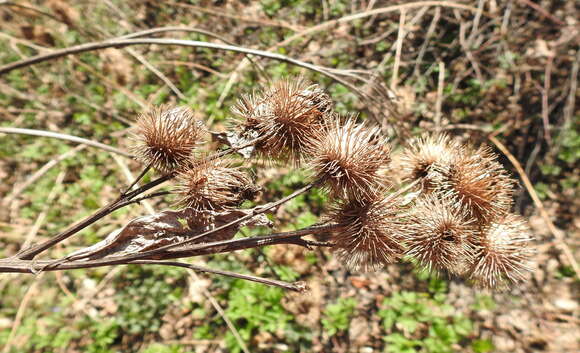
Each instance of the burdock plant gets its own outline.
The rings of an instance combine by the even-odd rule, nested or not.
[[[194,151],[201,141],[203,132],[201,122],[197,121],[193,112],[187,107],[175,107],[161,106],[163,107],[153,108],[137,117],[135,137],[136,143],[132,148],[137,159],[145,164],[163,172],[168,172],[185,168],[190,165]]]
[[[217,150],[210,150],[202,144],[207,131],[189,108],[164,106],[146,111],[136,119],[133,152],[145,166],[138,178],[111,203],[43,243],[22,250],[12,258],[0,260],[0,271],[30,273],[123,264],[156,264],[177,266],[250,280],[294,290],[303,290],[305,285],[210,269],[171,260],[180,258],[227,252],[270,245],[294,244],[307,248],[328,247],[350,271],[375,271],[388,264],[409,259],[422,269],[460,275],[483,287],[501,287],[524,280],[530,267],[532,237],[524,219],[511,213],[514,183],[490,149],[461,143],[447,135],[432,135],[410,140],[402,151],[400,171],[391,167],[392,147],[380,128],[359,120],[355,115],[344,117],[333,111],[332,101],[321,87],[300,78],[275,82],[269,87],[242,97],[231,110],[236,117]],[[173,195],[173,209],[131,220],[101,241],[76,251],[58,260],[36,260],[36,256],[118,209],[145,199]],[[233,238],[240,227],[272,227],[272,222],[264,215],[314,187],[328,192],[329,206],[322,223],[293,231],[250,237]],[[307,185],[280,199],[248,207],[260,191],[259,180],[254,181],[249,170],[257,159],[305,167],[311,180]],[[141,186],[133,188],[151,168],[162,175]],[[146,193],[170,179],[176,184],[169,190]],[[405,184],[394,186],[392,175],[403,172]]]

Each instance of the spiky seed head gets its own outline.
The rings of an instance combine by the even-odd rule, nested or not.
[[[438,193],[444,197],[450,198],[469,211],[471,216],[476,218],[482,226],[494,219],[505,215],[509,213],[512,205],[515,182],[508,176],[504,168],[497,160],[497,156],[486,145],[475,150],[470,148],[466,149],[465,156],[460,163],[456,163],[445,168],[438,168],[438,172],[443,176],[438,186]]]
[[[232,162],[225,159],[218,159],[208,160],[206,159],[177,174],[177,179],[178,185],[175,190],[179,197],[177,205],[184,207],[188,207],[197,210],[217,210],[217,211],[239,206],[244,200],[253,198],[258,189],[252,182],[251,178],[244,172],[240,168],[231,166]]]
[[[324,129],[319,130],[308,150],[311,159],[308,163],[316,178],[322,182],[330,191],[333,197],[359,200],[376,198],[388,185],[388,179],[385,173],[390,161],[390,147],[386,138],[381,136],[380,128],[368,128],[362,124],[356,124],[355,119],[351,117],[343,121],[337,118],[327,124]]]
[[[477,250],[474,263],[470,271],[471,277],[477,285],[488,288],[496,288],[503,289],[509,285],[524,281],[526,272],[531,272],[531,261],[535,252],[530,245],[533,237],[526,220],[520,216],[509,214],[486,226],[477,237]]]
[[[339,229],[331,233],[331,239],[334,244],[332,249],[338,257],[349,269],[357,271],[376,271],[386,264],[396,262],[405,251],[401,240],[401,224],[399,220],[399,215],[403,207],[400,198],[392,199],[358,201],[356,200],[340,201],[329,213],[328,219],[340,225]]]
[[[443,133],[439,135],[425,136],[418,138],[412,139],[404,150],[401,159],[401,167],[406,177],[411,180],[421,180],[422,190],[425,192],[429,192],[435,189],[439,182],[439,177],[437,170],[441,168],[448,168],[456,164],[462,155],[463,149],[459,143]]]
[[[135,136],[136,144],[133,148],[136,158],[146,164],[150,164],[156,169],[162,172],[169,172],[178,169],[186,168],[190,164],[190,160],[196,147],[200,142],[204,131],[201,122],[197,121],[191,109],[187,107],[174,107],[162,106],[153,108],[140,115],[136,123],[137,130]]]
[[[318,86],[309,83],[301,78],[293,80],[283,80],[274,84],[272,88],[260,94],[243,96],[232,110],[234,114],[243,119],[238,123],[243,135],[255,136],[260,140],[256,145],[257,152],[266,157],[281,160],[290,160],[296,163],[302,162],[305,145],[312,139],[315,132],[322,127],[326,116],[332,109],[332,102],[327,94]]]
[[[405,228],[405,242],[408,249],[406,254],[414,258],[421,266],[430,271],[435,270],[445,270],[455,274],[462,273],[472,261],[474,247],[471,241],[476,230],[475,220],[469,218],[467,212],[451,200],[438,198],[433,194],[428,194],[418,199],[408,216]]]

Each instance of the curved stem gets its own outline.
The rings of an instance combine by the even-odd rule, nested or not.
[[[132,156],[131,154],[111,146],[98,142],[75,136],[71,135],[41,130],[7,127],[0,127],[0,133],[5,133],[20,134],[44,137],[49,137],[73,142],[78,143],[97,148],[131,158]]]
[[[236,239],[206,243],[192,245],[185,249],[169,250],[157,255],[158,259],[171,259],[229,252],[251,248],[282,244],[292,244],[304,246],[318,246],[319,244],[314,243],[301,239],[305,235],[315,234],[330,231],[339,227],[336,223],[331,225],[313,226],[295,231],[269,234],[264,236]],[[133,263],[138,260],[152,260],[150,256],[151,251],[145,253],[113,257],[106,257],[101,259],[84,261],[36,260],[16,258],[0,259],[0,273],[37,273],[39,270],[44,271],[54,271],[108,266]],[[325,246],[328,244],[320,244],[320,246]]]
[[[0,76],[13,70],[50,60],[74,54],[114,47],[124,47],[134,45],[150,44],[165,45],[173,45],[191,47],[196,47],[222,50],[255,55],[289,63],[321,73],[326,74],[327,69],[295,59],[276,53],[224,44],[187,40],[156,38],[136,38],[134,39],[116,39],[99,42],[93,42],[70,47],[35,56],[8,64],[0,67]]]
[[[189,47],[196,47],[222,50],[254,55],[289,63],[301,67],[317,72],[330,78],[344,85],[355,92],[359,92],[359,90],[351,84],[334,74],[327,68],[311,64],[276,53],[230,45],[198,41],[173,39],[147,38],[137,38],[135,39],[114,39],[101,42],[93,42],[70,47],[50,52],[14,62],[0,67],[0,76],[14,70],[46,61],[74,54],[114,47],[119,48],[134,45],[146,44],[169,45],[173,45]]]
[[[235,225],[239,224],[256,216],[257,215],[262,214],[308,191],[314,187],[317,183],[312,183],[275,202],[270,203],[254,208],[252,212],[246,215],[226,224],[190,238],[179,243],[171,244],[135,255],[135,259],[149,258],[156,255],[161,254],[171,249],[184,246],[198,241],[203,238]],[[195,250],[199,250],[199,248],[195,248]]]
[[[150,260],[137,260],[137,261],[130,262],[134,264],[150,264],[170,266],[180,267],[192,270],[196,272],[202,272],[215,274],[259,283],[297,292],[304,292],[307,288],[303,282],[299,282],[291,283],[284,281],[265,278],[228,271],[213,269],[191,264],[170,261]]]
[[[25,260],[30,260],[40,253],[68,238],[113,212],[121,208],[144,199],[148,198],[147,196],[138,200],[133,200],[133,198],[171,179],[176,175],[174,171],[150,182],[132,191],[126,190],[115,200],[104,206],[94,213],[78,223],[74,224],[64,231],[58,234],[54,237],[42,243],[27,249],[21,250],[15,257]],[[256,142],[252,141],[245,145],[225,150],[209,156],[205,159],[215,159],[233,153]],[[144,175],[144,171],[139,175],[138,180]],[[150,197],[159,196],[160,193],[149,196]],[[149,167],[144,168],[148,169]]]

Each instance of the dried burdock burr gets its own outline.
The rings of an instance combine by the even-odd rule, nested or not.
[[[475,150],[470,148],[466,149],[465,155],[459,158],[457,162],[444,168],[437,168],[442,178],[438,186],[438,193],[443,197],[450,198],[469,211],[471,216],[476,218],[482,226],[510,212],[513,200],[513,193],[515,182],[509,177],[501,164],[496,160],[497,156],[486,145]]]
[[[238,128],[243,131],[239,132],[250,139],[257,139],[256,150],[261,156],[281,160],[288,160],[298,163],[303,159],[304,147],[312,139],[315,132],[322,128],[325,119],[332,109],[332,103],[329,96],[317,85],[313,85],[302,79],[298,78],[293,80],[283,80],[274,84],[272,88],[259,93],[242,97],[231,111],[242,119],[238,123]]]
[[[427,136],[412,139],[404,150],[401,159],[401,167],[405,176],[412,181],[420,179],[423,192],[429,192],[434,190],[437,186],[439,182],[438,170],[449,168],[456,164],[463,154],[463,147],[456,141],[444,134],[441,135]]]
[[[475,261],[470,271],[470,277],[477,285],[488,288],[504,288],[509,285],[524,281],[526,272],[531,271],[531,261],[535,251],[530,245],[533,237],[525,219],[513,214],[509,214],[486,226],[478,236],[476,240],[477,244],[477,251],[475,255]]]
[[[239,206],[245,200],[253,198],[259,189],[252,181],[248,174],[238,167],[232,167],[232,161],[227,159],[212,159],[200,161],[191,167],[178,173],[177,178],[178,185],[175,190],[179,198],[176,204],[182,207],[191,208],[197,210],[214,210],[218,211]]]
[[[417,199],[414,206],[407,216],[405,228],[405,241],[407,248],[406,254],[415,259],[419,265],[428,270],[444,270],[457,274],[463,273],[473,260],[474,247],[472,240],[476,230],[475,219],[469,219],[469,213],[458,204],[448,199],[441,199],[432,193]]]
[[[371,199],[384,192],[389,183],[385,172],[390,162],[390,147],[386,138],[381,137],[380,127],[369,128],[362,124],[356,124],[355,119],[351,117],[346,119],[335,118],[326,125],[324,129],[319,130],[308,149],[311,158],[308,163],[310,169],[314,174],[315,178],[328,188],[332,197],[360,200]]]
[[[332,249],[339,258],[349,269],[357,271],[375,271],[387,264],[397,261],[404,252],[401,224],[399,217],[402,207],[401,198],[391,198],[359,201],[355,200],[347,200],[339,201],[329,213],[328,219],[338,224],[339,228],[331,233],[331,240],[334,244]]]
[[[151,109],[140,115],[136,124],[137,131],[135,135],[136,144],[133,148],[136,158],[162,172],[167,172],[188,167],[192,156],[195,149],[200,142],[204,130],[200,122],[196,120],[193,112],[187,107],[173,107],[164,106]]]

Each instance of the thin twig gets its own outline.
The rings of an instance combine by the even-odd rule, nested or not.
[[[12,347],[15,335],[22,321],[25,311],[32,296],[36,294],[36,289],[39,284],[43,274],[40,274],[38,277],[34,278],[32,283],[26,292],[19,306],[9,335],[7,339],[4,347],[2,353],[6,353],[10,352]]]
[[[34,12],[58,22],[66,24],[66,22],[65,22],[51,14],[47,12],[45,12],[29,5],[21,4],[16,3],[11,1],[0,1],[0,5],[11,7],[16,7],[24,9],[30,11]]]
[[[338,24],[350,22],[363,18],[378,15],[404,10],[409,10],[415,8],[433,6],[437,6],[457,9],[460,10],[465,10],[475,12],[478,10],[474,7],[454,2],[446,1],[418,1],[404,4],[385,7],[346,16],[335,20],[331,20],[309,28],[294,35],[286,39],[277,45],[277,47],[284,46],[299,38],[337,26]]]
[[[306,289],[305,285],[301,282],[295,283],[291,283],[279,280],[270,279],[228,271],[213,269],[196,265],[180,262],[156,260],[137,260],[130,263],[139,264],[150,264],[170,266],[186,268],[198,272],[215,274],[235,278],[251,281],[298,292],[304,292]]]
[[[551,220],[530,180],[519,162],[507,148],[507,147],[496,138],[491,135],[488,137],[491,142],[495,144],[500,151],[509,159],[516,169],[533,201],[540,213],[548,228],[556,240],[556,243],[565,255],[578,278],[580,278],[580,270],[572,252],[565,241],[561,231],[557,229]]]
[[[445,71],[445,64],[441,60],[438,64],[439,68],[438,82],[437,93],[437,98],[436,102],[434,122],[435,122],[435,127],[438,132],[441,126],[441,114],[443,98],[444,85]]]
[[[396,45],[396,49],[395,60],[393,68],[393,72],[391,80],[391,85],[390,87],[394,92],[398,83],[398,77],[402,47],[403,39],[405,35],[405,30],[406,12],[403,8],[400,13],[399,24]]]
[[[168,32],[190,32],[202,34],[207,36],[213,38],[217,39],[227,44],[236,45],[234,42],[230,41],[226,38],[213,32],[209,31],[199,28],[192,27],[174,26],[163,27],[153,28],[124,35],[115,38],[118,39],[129,39],[134,38],[143,37],[154,34]]]
[[[478,31],[479,23],[480,22],[483,11],[483,9],[485,2],[484,0],[479,0],[478,3],[477,10],[475,14],[472,26],[471,32],[468,38],[467,39],[467,46],[470,47],[473,45],[473,42]]]
[[[62,170],[57,176],[54,182],[53,186],[48,195],[42,209],[40,213],[37,217],[32,227],[26,236],[24,242],[21,247],[25,248],[28,247],[34,238],[37,234],[44,222],[45,222],[48,210],[54,206],[52,204],[55,199],[57,195],[58,190],[62,184],[63,181],[66,174],[66,170]]]
[[[180,99],[185,101],[187,98],[167,76],[160,71],[154,66],[144,57],[136,51],[130,48],[124,48],[127,52],[141,63],[149,70],[160,79],[164,82],[167,87]]]
[[[138,195],[174,177],[171,173],[159,178],[125,195],[119,197],[115,200],[100,209],[96,212],[79,222],[71,226],[54,237],[42,243],[27,249],[23,250],[16,255],[17,258],[26,260],[31,259],[38,254],[46,250],[68,238],[104,217],[113,212],[121,207],[122,202],[129,200]]]
[[[114,47],[122,47],[134,45],[152,44],[163,45],[173,45],[189,47],[199,47],[203,48],[223,50],[255,55],[293,64],[325,75],[331,77],[331,75],[325,68],[298,60],[281,54],[230,45],[198,41],[174,39],[144,38],[139,38],[135,39],[116,39],[99,42],[88,43],[53,51],[49,53],[37,55],[26,59],[17,61],[0,67],[0,76],[13,70],[40,63],[46,61],[74,54]]]
[[[168,45],[173,45],[189,47],[197,47],[236,52],[255,55],[292,64],[301,67],[317,72],[332,79],[348,88],[360,96],[366,96],[357,87],[333,73],[327,68],[297,60],[281,54],[235,46],[197,41],[172,39],[140,38],[138,39],[116,39],[99,42],[93,42],[53,51],[46,54],[42,54],[22,60],[17,61],[0,67],[0,76],[14,70],[46,61],[74,54],[113,47],[123,47],[133,45],[149,44]]]
[[[549,19],[553,22],[561,26],[565,26],[567,24],[566,23],[553,15],[539,5],[529,0],[519,0],[519,2],[524,4],[530,7],[535,10],[540,14],[545,17]]]
[[[75,136],[65,134],[42,130],[29,129],[8,127],[0,127],[0,133],[5,133],[20,134],[44,137],[56,138],[59,139],[83,144],[127,157],[132,158],[132,155],[124,151],[108,145],[98,142]]]
[[[269,235],[196,244],[178,249],[158,253],[153,250],[135,254],[113,257],[106,257],[101,259],[81,261],[60,261],[67,259],[56,260],[40,260],[20,259],[16,257],[4,259],[0,259],[0,273],[36,273],[40,271],[55,271],[127,264],[137,260],[150,259],[171,259],[229,252],[272,245],[287,244],[301,245],[307,247],[310,243],[300,238],[307,235],[328,232],[338,229],[341,225],[331,224],[330,225],[312,226],[307,228],[289,232],[273,233]]]
[[[137,203],[141,203],[142,201],[157,197],[164,196],[172,194],[172,192],[170,191],[159,191],[161,192],[150,193],[152,194],[147,194],[141,197],[123,202],[122,202],[118,204],[116,209],[119,209],[126,206]],[[153,210],[152,209],[152,208],[148,210],[149,211]],[[152,214],[155,212],[149,212]]]
[[[574,112],[576,100],[576,94],[578,86],[578,78],[580,62],[580,50],[577,50],[575,56],[576,60],[573,60],[572,68],[570,74],[570,87],[566,105],[564,109],[564,122],[563,126],[567,126],[572,120],[572,116]]]
[[[441,7],[436,7],[434,15],[426,34],[425,39],[421,47],[417,56],[413,74],[418,77],[420,74],[420,70],[419,68],[422,63],[427,47],[433,34],[434,33],[441,15]]]
[[[302,188],[295,191],[291,194],[277,201],[273,202],[254,208],[252,212],[247,215],[221,226],[208,231],[179,243],[167,245],[151,251],[155,253],[160,253],[167,250],[193,243],[207,236],[226,229],[232,226],[239,224],[256,216],[264,213],[287,202],[296,197],[308,191],[317,185],[317,183],[311,183]]]
[[[132,203],[128,201],[141,194],[173,178],[176,173],[168,173],[132,191],[124,193],[116,199],[81,221],[72,225],[68,228],[45,242],[28,249],[23,250],[16,255],[17,258],[25,260],[31,259],[38,254],[61,242],[82,230],[92,224],[122,207]],[[240,149],[248,147],[244,145],[216,153],[207,157],[209,160],[233,153]],[[254,143],[254,141],[247,143],[249,144]]]
[[[151,164],[147,165],[141,172],[137,177],[134,177],[129,168],[127,164],[119,156],[113,155],[112,156],[115,161],[119,166],[125,178],[130,185],[127,189],[120,194],[123,196],[130,192],[131,190],[143,177],[151,168]],[[145,198],[143,204],[146,211],[150,214],[154,214],[155,211],[149,202]]]
[[[206,6],[196,6],[191,4],[187,4],[178,2],[173,2],[174,5],[181,7],[194,9],[197,12],[205,13],[217,16],[228,18],[245,22],[256,23],[264,26],[279,27],[289,29],[293,31],[301,30],[301,26],[279,21],[274,21],[267,19],[252,18],[235,15],[224,12],[222,8],[215,9],[215,10]]]
[[[123,195],[125,195],[129,193],[133,188],[145,175],[152,167],[152,163],[149,163],[140,173],[126,189],[122,194]]]
[[[247,347],[234,324],[231,322],[218,302],[213,296],[206,288],[202,288],[202,290],[214,308],[223,319],[228,327],[228,328],[232,333],[239,345],[241,349],[244,353],[250,353]],[[194,280],[199,281],[199,278],[195,272],[190,271],[190,275]]]
[[[549,97],[551,82],[551,72],[553,64],[554,57],[550,55],[547,57],[547,61],[544,76],[544,86],[542,90],[542,118],[544,129],[544,137],[547,143],[550,148],[552,145],[552,141],[550,133],[549,114]]]
[[[60,162],[74,155],[78,152],[86,148],[88,145],[79,145],[74,148],[62,154],[46,163],[20,185],[14,189],[11,193],[2,200],[2,207],[8,208],[11,202],[23,192],[27,188],[34,183]]]
[[[467,42],[465,37],[466,35],[466,29],[467,25],[462,21],[459,15],[457,17],[460,22],[459,37],[459,42],[465,53],[467,58],[476,74],[477,79],[481,84],[483,81],[483,76],[480,69],[478,62],[474,56],[472,51]]]

